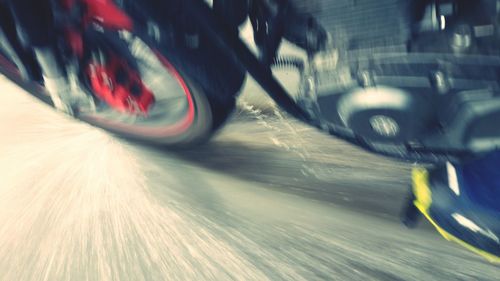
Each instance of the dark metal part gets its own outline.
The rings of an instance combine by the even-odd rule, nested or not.
[[[41,81],[41,73],[34,58],[32,51],[28,49],[25,49],[21,42],[18,38],[14,19],[5,3],[0,3],[0,49],[9,59],[9,60],[15,64],[22,77],[27,80]]]
[[[314,123],[310,117],[300,108],[283,87],[274,77],[270,68],[264,64],[260,62],[240,38],[229,29],[227,28],[222,19],[215,17],[210,8],[204,2],[193,0],[184,0],[184,3],[190,8],[185,12],[192,15],[192,19],[198,23],[201,31],[205,33],[213,42],[217,46],[225,51],[232,56],[236,63],[243,65],[257,82],[265,89],[272,98],[290,114],[300,120],[310,123]]]
[[[259,57],[262,63],[269,66],[273,61],[276,55],[278,48],[280,45],[285,32],[285,25],[287,18],[289,6],[288,6],[287,1],[283,1],[253,1],[249,13],[249,17],[253,27],[254,33],[254,40],[259,49]]]
[[[422,215],[418,209],[415,205],[414,201],[416,200],[415,194],[411,191],[410,191],[408,196],[403,207],[401,218],[402,223],[408,228],[415,228],[422,217]]]
[[[440,140],[441,143],[445,143],[450,147],[465,147],[471,151],[478,153],[486,152],[500,147],[500,127],[497,120],[500,118],[500,98],[499,94],[487,89],[469,90],[459,92],[448,99],[449,106],[443,108],[442,121],[446,129],[446,141]],[[432,143],[427,144],[432,146]]]
[[[459,24],[461,25],[456,26],[452,36],[451,41],[450,43],[452,48],[455,53],[459,54],[467,52],[471,47],[473,42],[473,36],[472,29],[469,25],[463,24]]]
[[[420,136],[429,119],[429,107],[427,106],[426,99],[420,95],[416,95],[402,89],[379,85],[375,87],[365,88],[357,88],[343,95],[338,104],[337,110],[345,126],[350,128],[357,134],[374,141],[398,143],[403,143]]]

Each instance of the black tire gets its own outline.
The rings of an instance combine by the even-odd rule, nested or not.
[[[174,146],[183,146],[201,143],[209,139],[226,121],[235,107],[235,98],[240,89],[245,77],[244,73],[215,48],[207,44],[198,50],[189,50],[185,48],[177,48],[163,47],[157,50],[177,72],[188,88],[194,105],[194,119],[187,129],[172,133],[167,133],[160,135],[155,133],[149,134],[141,132],[141,128],[134,129],[120,126],[111,122],[103,122],[87,116],[79,116],[80,119],[93,125],[127,138],[158,144]]]
[[[110,120],[97,119],[88,114],[83,113],[77,116],[80,120],[123,137],[149,143],[171,146],[186,146],[201,143],[208,140],[226,121],[235,107],[235,99],[245,79],[245,71],[225,54],[204,38],[200,38],[200,45],[196,48],[189,48],[182,43],[184,36],[182,26],[172,26],[181,22],[158,24],[161,32],[165,34],[159,41],[149,37],[147,30],[146,22],[151,20],[152,16],[146,14],[141,8],[141,4],[134,1],[126,1],[122,8],[134,21],[134,34],[139,38],[152,50],[157,54],[160,61],[164,61],[173,68],[173,72],[180,78],[191,95],[194,112],[193,117],[193,122],[181,130],[171,131],[164,133],[146,133],[139,127],[134,129],[126,126],[120,126]],[[49,98],[39,83],[23,81],[18,72],[6,63],[6,69],[0,66],[0,70],[12,80],[41,100],[52,106]],[[109,40],[105,35],[103,40]]]
[[[155,50],[167,63],[172,66],[184,82],[189,90],[194,106],[194,120],[188,127],[173,133],[171,132],[163,134],[153,133],[149,134],[138,128],[136,130],[118,125],[111,122],[104,122],[88,116],[78,116],[81,120],[124,137],[140,141],[171,146],[183,146],[201,143],[209,139],[226,121],[235,107],[235,99],[245,79],[245,72],[226,55],[206,40],[201,39],[198,48],[191,49],[178,42],[171,43],[172,37],[167,37],[159,42],[150,38],[143,33],[137,34],[150,48]],[[182,38],[182,34],[173,37]],[[165,33],[171,30],[160,30]]]

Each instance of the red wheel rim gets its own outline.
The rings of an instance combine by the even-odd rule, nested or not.
[[[164,126],[155,127],[137,126],[122,123],[92,115],[85,115],[81,116],[81,119],[94,123],[111,126],[115,130],[127,133],[131,133],[139,135],[144,135],[152,137],[166,137],[179,135],[189,130],[189,129],[194,123],[196,111],[195,110],[195,104],[192,93],[185,80],[173,64],[158,51],[154,51],[156,57],[175,81],[180,86],[187,101],[187,111],[184,117],[175,123]]]

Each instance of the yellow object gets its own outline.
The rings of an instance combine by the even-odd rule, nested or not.
[[[432,192],[429,186],[429,174],[427,170],[423,168],[415,168],[412,173],[413,188],[413,192],[416,198],[414,201],[414,204],[420,211],[431,223],[444,238],[450,241],[456,242],[469,250],[474,252],[482,256],[492,263],[500,263],[500,257],[497,256],[475,247],[460,239],[454,236],[443,229],[431,218],[429,213],[429,209],[432,203]]]

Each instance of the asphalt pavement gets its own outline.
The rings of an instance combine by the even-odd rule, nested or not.
[[[500,280],[500,268],[443,239],[425,222],[417,230],[407,230],[399,222],[400,207],[408,189],[410,164],[374,156],[271,111],[264,115],[246,102],[224,129],[209,144],[178,152],[126,142],[97,129],[57,114],[5,80],[0,80],[0,280],[364,280]]]

